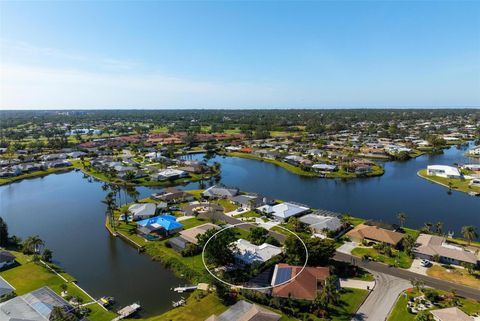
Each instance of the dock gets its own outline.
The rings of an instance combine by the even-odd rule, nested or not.
[[[120,315],[112,320],[112,321],[116,321],[121,320],[128,317],[136,312],[141,308],[140,304],[136,303],[131,304],[117,311],[117,313]]]
[[[196,290],[198,286],[196,285],[184,285],[186,286],[181,286],[174,288],[173,287],[173,291],[177,292],[178,293],[182,293],[184,292]]]

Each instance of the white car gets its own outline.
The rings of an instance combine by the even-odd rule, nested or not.
[[[431,265],[432,264],[429,260],[423,259],[421,261],[421,266],[423,267],[427,267]]]

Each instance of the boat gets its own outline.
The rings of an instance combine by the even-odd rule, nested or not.
[[[103,305],[105,307],[112,305],[115,301],[113,297],[104,296],[99,299],[99,303]]]
[[[480,193],[478,192],[474,192],[472,191],[467,193],[471,196],[480,196]]]
[[[172,305],[174,308],[177,307],[182,306],[186,304],[186,302],[185,298],[181,297],[182,298],[178,301],[172,301]]]

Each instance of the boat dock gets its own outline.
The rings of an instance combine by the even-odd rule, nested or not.
[[[116,321],[121,320],[128,317],[136,312],[141,308],[140,304],[136,303],[134,303],[121,309],[116,312],[120,315],[112,320],[112,321]]]
[[[196,285],[184,285],[186,286],[181,286],[174,288],[173,287],[173,291],[180,293],[196,290],[198,286]]]

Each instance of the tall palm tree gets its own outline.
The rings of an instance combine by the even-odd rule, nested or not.
[[[124,220],[124,221],[127,225],[129,223],[128,218],[131,213],[129,209],[127,208],[129,207],[123,206],[125,207],[121,207],[120,211],[123,216]]]
[[[45,244],[43,240],[37,235],[36,235],[28,237],[24,242],[24,245],[23,245],[26,252],[37,254],[41,252],[40,251],[41,247]]]
[[[401,228],[402,227],[403,227],[407,218],[407,215],[403,212],[401,212],[397,214],[397,219],[399,220]]]
[[[115,228],[114,224],[113,215],[114,210],[116,206],[115,205],[116,201],[115,196],[116,195],[115,192],[109,192],[106,196],[102,203],[106,204],[107,206],[106,215],[107,213],[110,224],[113,228]]]
[[[468,240],[468,244],[470,245],[472,240],[475,240],[478,236],[477,229],[475,226],[471,225],[469,226],[463,226],[461,231],[464,238]]]
[[[432,232],[431,231],[431,229],[433,225],[431,222],[427,222],[426,224],[425,222],[425,228],[428,233]]]
[[[437,222],[436,225],[436,233],[441,235],[442,233],[443,235],[443,226],[444,226],[443,222]]]

